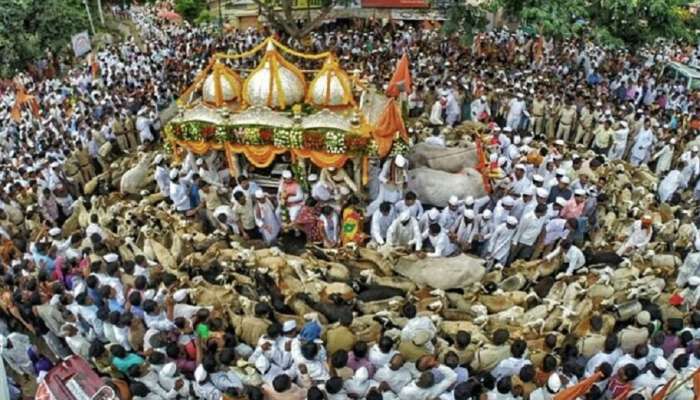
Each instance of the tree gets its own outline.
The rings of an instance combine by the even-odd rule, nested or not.
[[[311,17],[311,13],[300,13],[296,16],[293,12],[301,7],[296,7],[298,0],[252,0],[259,8],[261,13],[269,22],[274,28],[285,32],[291,36],[297,38],[303,38],[323,23],[323,22],[335,7],[347,5],[350,0],[317,0],[317,4],[312,5],[316,11],[315,16]],[[305,0],[310,7],[315,0]]]
[[[175,11],[188,21],[193,22],[200,16],[207,6],[205,0],[176,0],[175,5]]]
[[[690,19],[684,12],[683,7],[688,0],[494,0],[495,7],[502,7],[507,16],[525,25],[529,25],[544,35],[557,38],[565,38],[585,33],[610,43],[623,43],[634,46],[651,41],[659,37],[687,39],[691,37]]]
[[[37,59],[47,50],[58,52],[64,49],[70,42],[72,35],[81,31],[86,30],[89,26],[83,3],[79,0],[0,0],[0,55],[0,76],[11,77],[25,68],[27,64]]]

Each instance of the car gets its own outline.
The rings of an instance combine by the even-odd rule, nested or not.
[[[700,70],[692,66],[691,66],[677,62],[669,62],[664,65],[661,74],[661,76],[674,80],[681,80],[688,91],[700,89]]]
[[[58,364],[47,373],[39,384],[35,398],[39,400],[52,400],[56,399],[67,400],[118,400],[116,393],[111,387],[105,385],[100,376],[96,374],[88,362],[78,356],[70,356]]]

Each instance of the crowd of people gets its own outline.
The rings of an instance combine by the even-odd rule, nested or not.
[[[0,351],[8,369],[12,399],[24,398],[28,380],[41,379],[61,360],[73,354],[86,359],[121,399],[422,399],[631,399],[654,399],[674,377],[675,384],[665,397],[680,400],[694,397],[691,377],[700,367],[700,239],[693,210],[700,193],[700,143],[695,140],[700,121],[694,94],[683,81],[660,73],[667,60],[696,65],[699,49],[661,42],[637,51],[604,49],[584,39],[561,42],[506,29],[480,34],[468,48],[437,30],[375,22],[325,24],[307,40],[286,40],[293,49],[335,52],[347,70],[360,70],[363,80],[381,88],[390,77],[394,62],[406,51],[411,57],[415,88],[405,99],[413,139],[438,148],[451,145],[463,124],[484,123],[479,135],[487,150],[490,191],[486,196],[451,197],[443,209],[423,204],[406,186],[410,164],[402,154],[387,158],[370,176],[369,191],[357,187],[344,168],[328,168],[301,178],[286,169],[275,192],[267,191],[247,173],[233,178],[217,159],[188,154],[177,167],[162,149],[160,115],[192,80],[214,51],[243,51],[262,41],[266,34],[251,29],[218,36],[205,29],[159,21],[153,8],[133,8],[126,14],[141,34],[99,51],[91,64],[68,67],[56,61],[56,74],[18,74],[15,85],[38,99],[38,107],[14,111],[15,89],[2,94],[0,137],[0,232],[2,261]],[[356,246],[439,258],[470,254],[485,259],[488,273],[500,273],[528,261],[560,262],[551,277],[538,276],[529,295],[518,304],[528,309],[548,304],[538,285],[572,284],[588,274],[593,262],[623,269],[635,257],[658,249],[662,229],[675,222],[667,243],[689,236],[684,246],[666,246],[665,251],[685,260],[655,297],[644,300],[631,318],[603,309],[585,316],[586,334],[556,328],[533,337],[518,335],[508,326],[444,331],[441,311],[423,307],[405,290],[397,308],[364,315],[362,304],[337,293],[324,301],[312,292],[302,297],[314,311],[286,319],[292,301],[280,295],[286,282],[276,282],[258,270],[237,271],[251,283],[270,285],[249,310],[240,312],[197,302],[188,278],[183,279],[130,234],[147,219],[108,219],[96,211],[109,199],[125,202],[119,212],[136,204],[108,179],[86,188],[133,154],[152,154],[153,189],[138,197],[155,195],[166,211],[203,234],[274,246],[289,231],[326,251]],[[632,185],[611,189],[613,177],[641,172],[654,177],[652,199],[643,203]],[[366,340],[355,323],[364,316],[381,328],[372,340]],[[614,233],[602,221],[614,203],[628,206],[614,214],[623,225]],[[494,281],[483,281],[483,294],[504,294]],[[606,262],[592,242],[604,236]],[[572,394],[565,390],[590,382],[585,391]],[[254,60],[233,63],[235,68],[247,68]],[[157,229],[176,229],[163,219]],[[660,221],[658,210],[673,210]]]

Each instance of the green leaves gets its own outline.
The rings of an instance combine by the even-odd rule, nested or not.
[[[83,3],[79,0],[0,0],[0,55],[0,76],[10,77],[30,63],[41,57],[47,49],[57,52],[63,50],[70,42],[71,36],[88,28],[88,22]]]
[[[207,7],[205,0],[175,0],[175,11],[189,21],[194,22]]]

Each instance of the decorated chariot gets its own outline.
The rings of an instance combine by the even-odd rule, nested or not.
[[[397,103],[361,83],[357,71],[352,75],[345,72],[332,53],[308,54],[295,51],[271,37],[243,54],[216,53],[178,100],[179,114],[165,126],[165,140],[178,161],[187,150],[199,156],[215,151],[223,151],[231,175],[238,176],[247,165],[257,168],[268,168],[279,162],[297,172],[310,166],[307,161],[319,168],[347,168],[359,187],[366,183],[369,157],[382,158],[397,154],[405,154],[408,149],[408,136]],[[321,67],[316,70],[302,70],[283,57],[282,52],[304,60],[317,61]],[[254,57],[259,53],[263,54],[257,66],[251,70],[231,67],[232,60]]]

